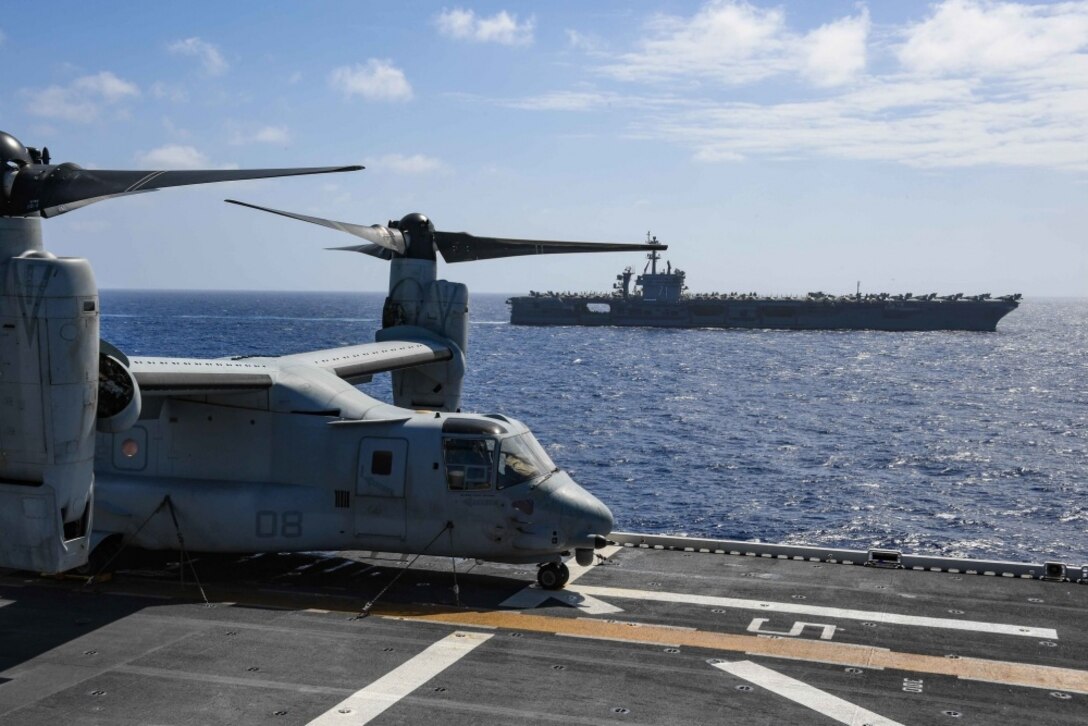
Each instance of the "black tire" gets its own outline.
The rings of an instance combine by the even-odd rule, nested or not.
[[[565,578],[563,572],[566,568],[561,566],[556,563],[547,563],[539,568],[537,576],[538,582],[541,587],[546,590],[556,590],[561,589],[569,578],[569,571]]]

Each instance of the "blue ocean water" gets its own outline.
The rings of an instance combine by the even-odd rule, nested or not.
[[[561,466],[606,502],[616,515],[617,529],[851,547],[888,547],[919,553],[1088,563],[1088,299],[1030,299],[998,325],[998,333],[678,330],[619,328],[535,328],[509,325],[505,295],[473,295],[464,410],[506,413],[527,423]],[[102,335],[130,354],[213,357],[242,354],[276,355],[371,341],[380,321],[382,293],[102,292]],[[388,376],[379,376],[362,390],[389,401]]]

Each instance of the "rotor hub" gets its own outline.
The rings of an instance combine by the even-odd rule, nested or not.
[[[0,131],[0,164],[5,166],[12,165],[22,167],[32,163],[32,158],[27,148],[17,139],[13,136],[5,132]]]
[[[435,260],[435,229],[430,219],[422,213],[410,213],[400,220],[397,227],[404,236],[407,243],[406,257],[418,259]]]

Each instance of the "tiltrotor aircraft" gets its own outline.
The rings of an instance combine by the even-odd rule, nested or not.
[[[49,166],[47,152],[28,149],[7,134],[0,136],[5,185],[0,226],[0,342],[0,566],[59,572],[82,564],[91,552],[107,552],[123,543],[151,549],[175,549],[182,530],[186,548],[207,553],[358,549],[461,557],[541,565],[537,578],[544,588],[562,588],[569,574],[561,559],[572,551],[586,565],[613,526],[610,510],[557,468],[524,424],[505,416],[460,413],[468,324],[467,287],[436,278],[436,249],[449,263],[518,255],[646,249],[646,245],[516,240],[437,231],[425,216],[414,213],[388,225],[367,227],[282,212],[278,214],[349,232],[367,243],[347,248],[391,262],[389,292],[376,342],[274,358],[187,359],[131,358],[98,337],[98,299],[87,261],[55,258],[42,249],[38,220],[102,199],[154,188],[215,181],[349,170],[354,168],[196,172],[91,172],[72,165]],[[391,370],[394,406],[372,399],[353,385]]]
[[[184,171],[130,171],[88,170],[71,163],[51,165],[49,150],[26,147],[13,136],[0,131],[0,566],[55,572],[85,564],[90,551],[94,503],[95,430],[133,424],[140,410],[140,396],[118,353],[104,343],[100,348],[98,291],[89,262],[78,258],[58,258],[44,249],[40,221],[101,200],[170,187],[214,182],[359,170],[359,166],[291,169]],[[129,396],[120,410],[110,409],[124,398],[125,385]]]

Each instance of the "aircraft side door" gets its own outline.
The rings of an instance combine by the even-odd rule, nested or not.
[[[357,476],[355,506],[355,528],[357,537],[376,536],[404,539],[406,532],[406,486],[408,443],[406,439],[367,437],[360,442]]]

